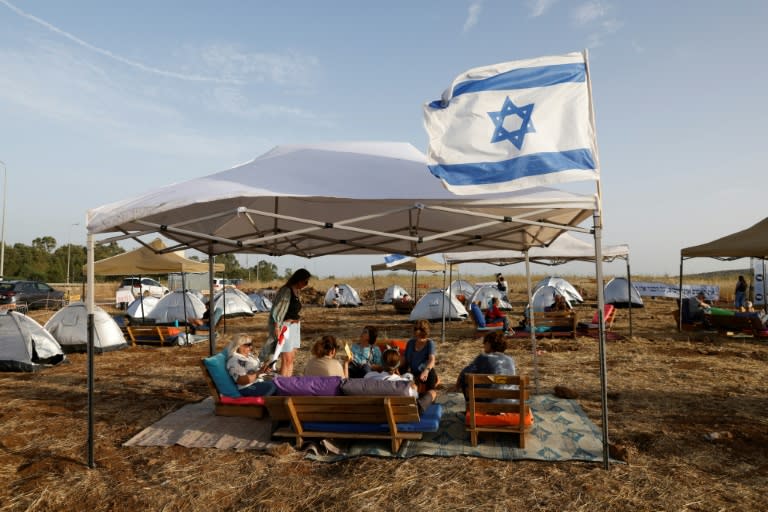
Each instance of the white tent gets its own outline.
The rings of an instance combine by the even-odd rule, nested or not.
[[[154,189],[142,195],[88,210],[87,217],[89,268],[93,261],[93,244],[120,240],[158,234],[176,242],[175,250],[194,248],[212,257],[219,254],[244,253],[314,257],[335,254],[400,254],[414,257],[453,251],[512,249],[521,251],[548,244],[565,231],[591,232],[581,224],[600,211],[599,198],[594,194],[584,195],[540,187],[499,194],[464,196],[451,195],[426,169],[426,156],[409,144],[385,142],[346,142],[297,146],[280,146],[251,161],[218,173]],[[89,308],[94,294],[93,272],[87,271]],[[607,403],[604,373],[604,357],[601,349],[601,379],[603,403]],[[599,240],[601,226],[594,226],[595,239]],[[212,354],[216,346],[211,342],[209,349]],[[601,280],[600,266],[595,267]],[[607,409],[603,421],[607,426]],[[607,434],[604,449],[607,455]]]
[[[404,295],[407,295],[407,291],[401,286],[397,284],[393,284],[388,287],[385,292],[381,303],[390,304],[395,300],[401,299]]]
[[[485,285],[477,288],[475,290],[469,299],[470,304],[479,301],[480,301],[480,306],[483,311],[490,306],[491,299],[495,297],[499,299],[499,308],[503,310],[511,310],[512,306],[501,291],[499,291],[497,287],[493,285]]]
[[[561,289],[555,286],[550,285],[546,285],[537,288],[533,295],[530,303],[533,304],[533,309],[534,313],[539,312],[544,312],[555,303],[555,295],[562,295],[565,299],[569,307],[572,307],[571,300],[567,294],[563,294]]]
[[[126,314],[133,319],[145,319],[161,299],[151,296],[146,297],[139,297],[137,298],[129,304],[126,310]]]
[[[445,319],[452,320],[460,320],[468,318],[468,313],[465,307],[453,296],[449,294],[446,290],[438,289],[433,289],[420,298],[411,311],[409,321],[422,320],[427,320],[434,321],[443,319],[445,314]]]
[[[608,282],[605,286],[604,295],[606,304],[611,304],[618,308],[624,308],[628,307],[637,308],[644,307],[643,299],[637,289],[625,278],[617,277]]]
[[[331,286],[327,291],[324,300],[324,305],[327,307],[335,307],[334,300],[337,300],[339,306],[344,307],[358,307],[363,305],[358,293],[351,285],[345,283],[338,285],[338,299],[336,296],[335,286]]]
[[[418,290],[418,278],[419,272],[428,272],[433,274],[441,272],[445,275],[445,264],[436,261],[426,256],[418,257],[399,257],[394,261],[388,262],[385,255],[385,262],[377,264],[371,265],[371,274],[374,302],[374,309],[376,309],[376,294],[375,271],[406,271],[411,272],[411,295],[416,301]]]
[[[212,311],[220,311],[223,317],[252,316],[256,305],[247,294],[235,288],[228,287],[223,289],[215,294],[213,303],[214,305]]]
[[[548,276],[537,283],[534,287],[534,294],[540,288],[549,286],[554,288],[559,294],[564,296],[567,299],[569,303],[576,302],[580,303],[584,302],[582,296],[574,286],[564,278],[553,276]]]
[[[206,308],[205,304],[195,295],[189,292],[175,291],[165,295],[146,317],[158,324],[170,324],[176,322],[181,324],[185,324],[189,318],[202,318],[205,312]]]
[[[455,280],[451,282],[449,289],[451,290],[451,294],[458,297],[459,295],[464,296],[466,300],[470,299],[476,289],[474,285],[464,280]]]
[[[61,347],[54,337],[35,320],[23,314],[13,311],[0,311],[0,371],[36,371],[45,365],[55,365],[66,359]]]
[[[74,302],[59,310],[45,323],[44,328],[52,334],[66,353],[75,352],[85,352],[87,348],[88,317],[85,302]],[[127,348],[128,345],[120,328],[113,318],[99,306],[94,311],[94,349],[97,353]]]

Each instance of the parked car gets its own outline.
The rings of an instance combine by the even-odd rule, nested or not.
[[[45,283],[37,281],[11,280],[9,281],[0,281],[0,304],[16,304],[17,306],[26,305],[28,309],[43,308],[58,308],[62,306],[64,299],[64,292],[53,288]]]
[[[140,295],[145,296],[151,296],[160,298],[169,293],[169,289],[153,279],[144,277],[128,277],[123,279],[118,291],[123,290],[129,290],[132,294],[134,298],[138,298]]]

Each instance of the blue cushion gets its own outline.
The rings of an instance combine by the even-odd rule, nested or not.
[[[470,307],[470,310],[477,325],[477,327],[482,328],[486,327],[486,321],[484,315],[480,309],[476,304],[472,303]]]
[[[352,433],[382,433],[389,432],[389,425],[385,423],[381,424],[369,423],[357,423],[309,422],[303,422],[302,429],[309,431],[322,431]],[[420,422],[404,423],[397,423],[398,431],[407,432],[437,432],[439,428],[440,419],[442,415],[442,406],[439,404],[432,404],[420,417]]]
[[[227,371],[226,368],[227,354],[225,349],[217,354],[204,359],[204,363],[212,380],[220,394],[231,397],[237,398],[242,396],[239,391],[234,381]]]

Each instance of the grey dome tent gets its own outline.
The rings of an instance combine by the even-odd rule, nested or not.
[[[0,371],[24,371],[29,372],[36,371],[45,365],[54,365],[60,363],[66,359],[61,347],[54,337],[32,318],[14,311],[0,312]]]
[[[388,287],[385,292],[381,303],[390,304],[395,300],[402,298],[405,295],[407,295],[407,291],[401,286],[397,284],[393,284]]]
[[[433,289],[420,298],[416,303],[410,314],[409,321],[423,320],[427,320],[431,321],[442,320],[445,311],[445,320],[460,320],[468,318],[468,313],[465,307],[453,296],[449,294],[446,290],[438,289]]]
[[[572,284],[565,279],[560,277],[548,276],[537,283],[534,287],[534,294],[538,289],[546,286],[550,286],[554,288],[567,299],[569,303],[574,302],[580,303],[584,302],[581,295]]]
[[[259,293],[252,293],[248,295],[251,300],[254,304],[253,312],[269,312],[272,307],[272,302],[266,295]]]
[[[630,307],[630,302],[632,308],[637,308],[644,307],[643,301],[638,291],[634,286],[629,284],[628,280],[622,277],[612,278],[605,286],[604,295],[606,304],[611,304],[618,308],[625,308]]]
[[[472,284],[465,280],[459,280],[453,280],[450,286],[451,294],[455,296],[463,296],[466,301],[470,299],[476,290],[476,287]]]
[[[506,310],[510,310],[513,308],[502,292],[501,293],[495,285],[484,285],[475,289],[469,300],[470,303],[480,301],[482,310],[487,309],[490,305],[491,299],[495,297],[499,299],[499,309]]]
[[[533,294],[531,302],[533,305],[534,312],[543,312],[545,311],[554,304],[555,300],[554,298],[555,294],[562,295],[570,308],[572,300],[568,295],[563,293],[561,288],[549,285],[539,287]]]
[[[63,351],[67,353],[74,352],[85,352],[87,348],[87,312],[85,302],[74,302],[56,312],[46,323],[44,327],[59,343]],[[98,353],[127,348],[127,343],[120,328],[113,318],[101,308],[97,306],[94,310],[94,351]]]
[[[145,297],[139,297],[137,298],[129,304],[126,310],[126,315],[133,319],[139,319],[141,320],[147,317],[154,307],[156,306],[160,299],[152,296]]]
[[[349,284],[338,284],[339,292],[339,296],[338,298],[339,306],[346,307],[358,307],[362,305],[358,292]],[[331,307],[335,306],[334,302],[335,295],[334,286],[331,286],[326,293],[324,300],[324,305],[327,307]]]
[[[180,323],[186,323],[188,318],[202,318],[205,312],[206,308],[205,304],[195,295],[189,292],[174,291],[164,296],[146,317],[153,320],[158,324],[169,324],[177,321]]]
[[[255,305],[248,295],[241,291],[234,288],[225,288],[215,294],[213,303],[214,305],[212,311],[220,311],[224,317],[252,316],[254,311]]]

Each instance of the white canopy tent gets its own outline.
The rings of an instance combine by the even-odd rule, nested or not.
[[[88,210],[88,302],[93,308],[93,249],[97,235],[105,235],[99,243],[159,234],[174,242],[169,251],[192,248],[212,256],[229,253],[249,253],[311,257],[340,254],[401,254],[415,257],[448,251],[513,249],[522,251],[549,243],[566,230],[591,232],[580,225],[599,211],[598,197],[544,188],[481,196],[455,196],[448,192],[427,170],[424,155],[408,143],[354,142],[321,145],[279,146],[252,161],[218,173],[159,188],[137,197]],[[89,410],[89,462],[92,466],[93,413]],[[92,402],[93,375],[92,360],[89,356],[89,406]],[[604,353],[601,348],[601,366],[604,370]],[[602,420],[607,425],[607,409]]]
[[[595,262],[596,258],[594,244],[581,240],[566,232],[561,235],[549,245],[545,246],[532,247],[527,251],[480,251],[447,253],[443,256],[449,267],[449,274],[452,274],[453,265],[463,263],[486,263],[498,266],[504,266],[522,263],[526,262],[526,256],[529,263],[535,263],[550,266],[560,265],[573,261]],[[602,247],[602,262],[610,262],[623,259],[626,263],[627,280],[631,286],[631,277],[628,245],[624,244],[615,245]],[[629,307],[629,336],[632,337],[632,311]],[[529,268],[526,263],[527,276],[530,276]],[[529,294],[529,304],[532,299]]]
[[[407,258],[391,263],[382,263],[371,265],[371,273],[373,292],[373,298],[374,310],[376,310],[376,294],[375,271],[397,271],[401,270],[411,272],[411,295],[414,301],[418,301],[417,289],[418,285],[418,272],[429,272],[433,274],[441,271],[445,277],[445,264],[436,261],[425,256],[414,258]]]

